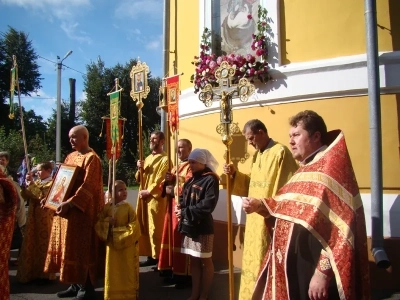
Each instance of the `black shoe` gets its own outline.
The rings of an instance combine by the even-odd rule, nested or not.
[[[150,257],[145,260],[147,261],[141,262],[140,261],[139,266],[142,267],[152,266],[157,265],[158,261],[158,259],[154,259]]]
[[[59,292],[56,294],[58,298],[65,298],[72,297],[76,297],[78,293],[78,289],[73,285],[71,285],[67,290]]]
[[[176,283],[175,285],[175,289],[181,290],[179,289],[184,289],[189,285],[187,285],[184,283]]]
[[[78,295],[72,300],[95,300],[96,298],[96,294],[94,290],[89,291],[82,289],[78,292]]]
[[[188,287],[190,288],[192,285],[192,283],[191,276],[183,276],[177,275],[175,279],[176,283],[175,285],[175,289],[184,289]]]
[[[168,270],[168,269],[166,270],[160,270],[159,272],[159,276],[162,277],[171,278],[173,274],[172,270]]]
[[[170,277],[165,277],[163,280],[164,283],[168,285],[172,285],[177,283],[175,279],[176,278]]]

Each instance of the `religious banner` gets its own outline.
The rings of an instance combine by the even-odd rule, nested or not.
[[[112,150],[113,146],[112,137],[112,120],[109,118],[104,118],[104,119],[106,126],[106,151],[108,159],[112,159],[113,154]],[[125,119],[121,118],[123,119],[118,119],[117,123],[118,133],[118,139],[115,145],[116,157],[117,160],[119,158],[121,154],[124,125]]]
[[[119,113],[119,107],[120,91],[117,91],[110,94],[110,109],[111,129],[111,141],[112,147],[114,147],[119,139],[119,129],[118,125]]]
[[[166,79],[166,89],[168,108],[168,112],[169,122],[171,130],[171,132],[175,132],[178,128],[179,124],[179,108],[178,104],[179,98],[179,75],[175,75]]]
[[[10,88],[10,100],[9,104],[10,108],[9,118],[12,119],[14,118],[14,97],[15,89],[17,82],[17,71],[15,67],[11,69],[11,73]]]

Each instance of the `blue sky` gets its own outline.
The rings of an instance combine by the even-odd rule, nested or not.
[[[162,39],[163,0],[0,0],[0,32],[6,32],[10,25],[17,30],[27,32],[37,54],[49,60],[56,62],[58,55],[62,58],[70,49],[74,52],[64,60],[63,64],[85,74],[87,64],[101,57],[107,67],[112,67],[118,63],[125,64],[129,59],[138,57],[149,66],[152,75],[162,77]],[[45,120],[52,114],[52,108],[56,108],[57,82],[57,72],[55,64],[39,57],[38,62],[43,79],[41,83],[42,88],[30,98],[21,97],[22,105],[27,109],[33,109],[37,115],[42,115]],[[83,75],[68,68],[62,68],[62,98],[69,102],[69,78],[76,78],[76,94],[77,100],[85,100],[83,89]]]

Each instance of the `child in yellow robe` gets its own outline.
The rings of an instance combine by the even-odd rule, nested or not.
[[[95,228],[99,238],[106,242],[106,258],[104,296],[104,300],[115,300],[126,299],[133,300],[138,299],[139,285],[139,267],[138,240],[140,236],[140,231],[135,211],[133,207],[126,201],[127,197],[127,189],[124,181],[116,180],[114,185],[115,191],[115,205],[111,202],[105,205],[103,211],[99,214],[97,223]]]

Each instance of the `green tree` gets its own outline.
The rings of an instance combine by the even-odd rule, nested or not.
[[[90,145],[102,158],[106,147],[106,140],[104,136],[98,137],[102,126],[102,116],[109,116],[110,110],[110,102],[108,94],[115,86],[115,78],[119,78],[119,85],[124,89],[121,93],[120,116],[126,119],[125,126],[122,153],[117,165],[118,169],[123,168],[122,172],[116,170],[122,180],[131,181],[132,173],[128,170],[136,170],[136,161],[138,157],[138,113],[136,104],[130,96],[131,84],[130,71],[137,61],[132,59],[124,65],[119,64],[110,68],[105,67],[105,63],[99,58],[97,62],[93,62],[87,66],[87,76],[84,83],[87,100],[80,104],[80,118],[87,126],[90,133]],[[160,117],[155,110],[158,105],[158,90],[161,83],[161,78],[153,78],[149,73],[148,82],[150,89],[150,93],[144,101],[143,114],[143,131],[145,135],[159,127]],[[108,176],[108,159],[103,159],[103,165],[106,171],[104,176]]]
[[[2,102],[9,96],[10,70],[13,64],[13,55],[17,57],[19,82],[20,91],[22,95],[30,95],[30,93],[41,88],[40,84],[41,76],[39,72],[39,66],[36,61],[38,58],[28,34],[22,31],[18,31],[10,26],[7,32],[0,32],[0,74],[1,78],[0,87],[0,95]]]
[[[8,116],[9,110],[9,105],[4,103],[9,96],[10,84],[10,70],[13,64],[13,55],[17,57],[19,84],[21,95],[29,95],[40,88],[41,75],[39,72],[39,66],[36,61],[38,57],[32,45],[32,41],[29,38],[28,34],[22,31],[18,31],[12,27],[8,27],[8,32],[0,32],[0,126],[5,126],[7,130],[14,129],[12,120],[9,120]]]

